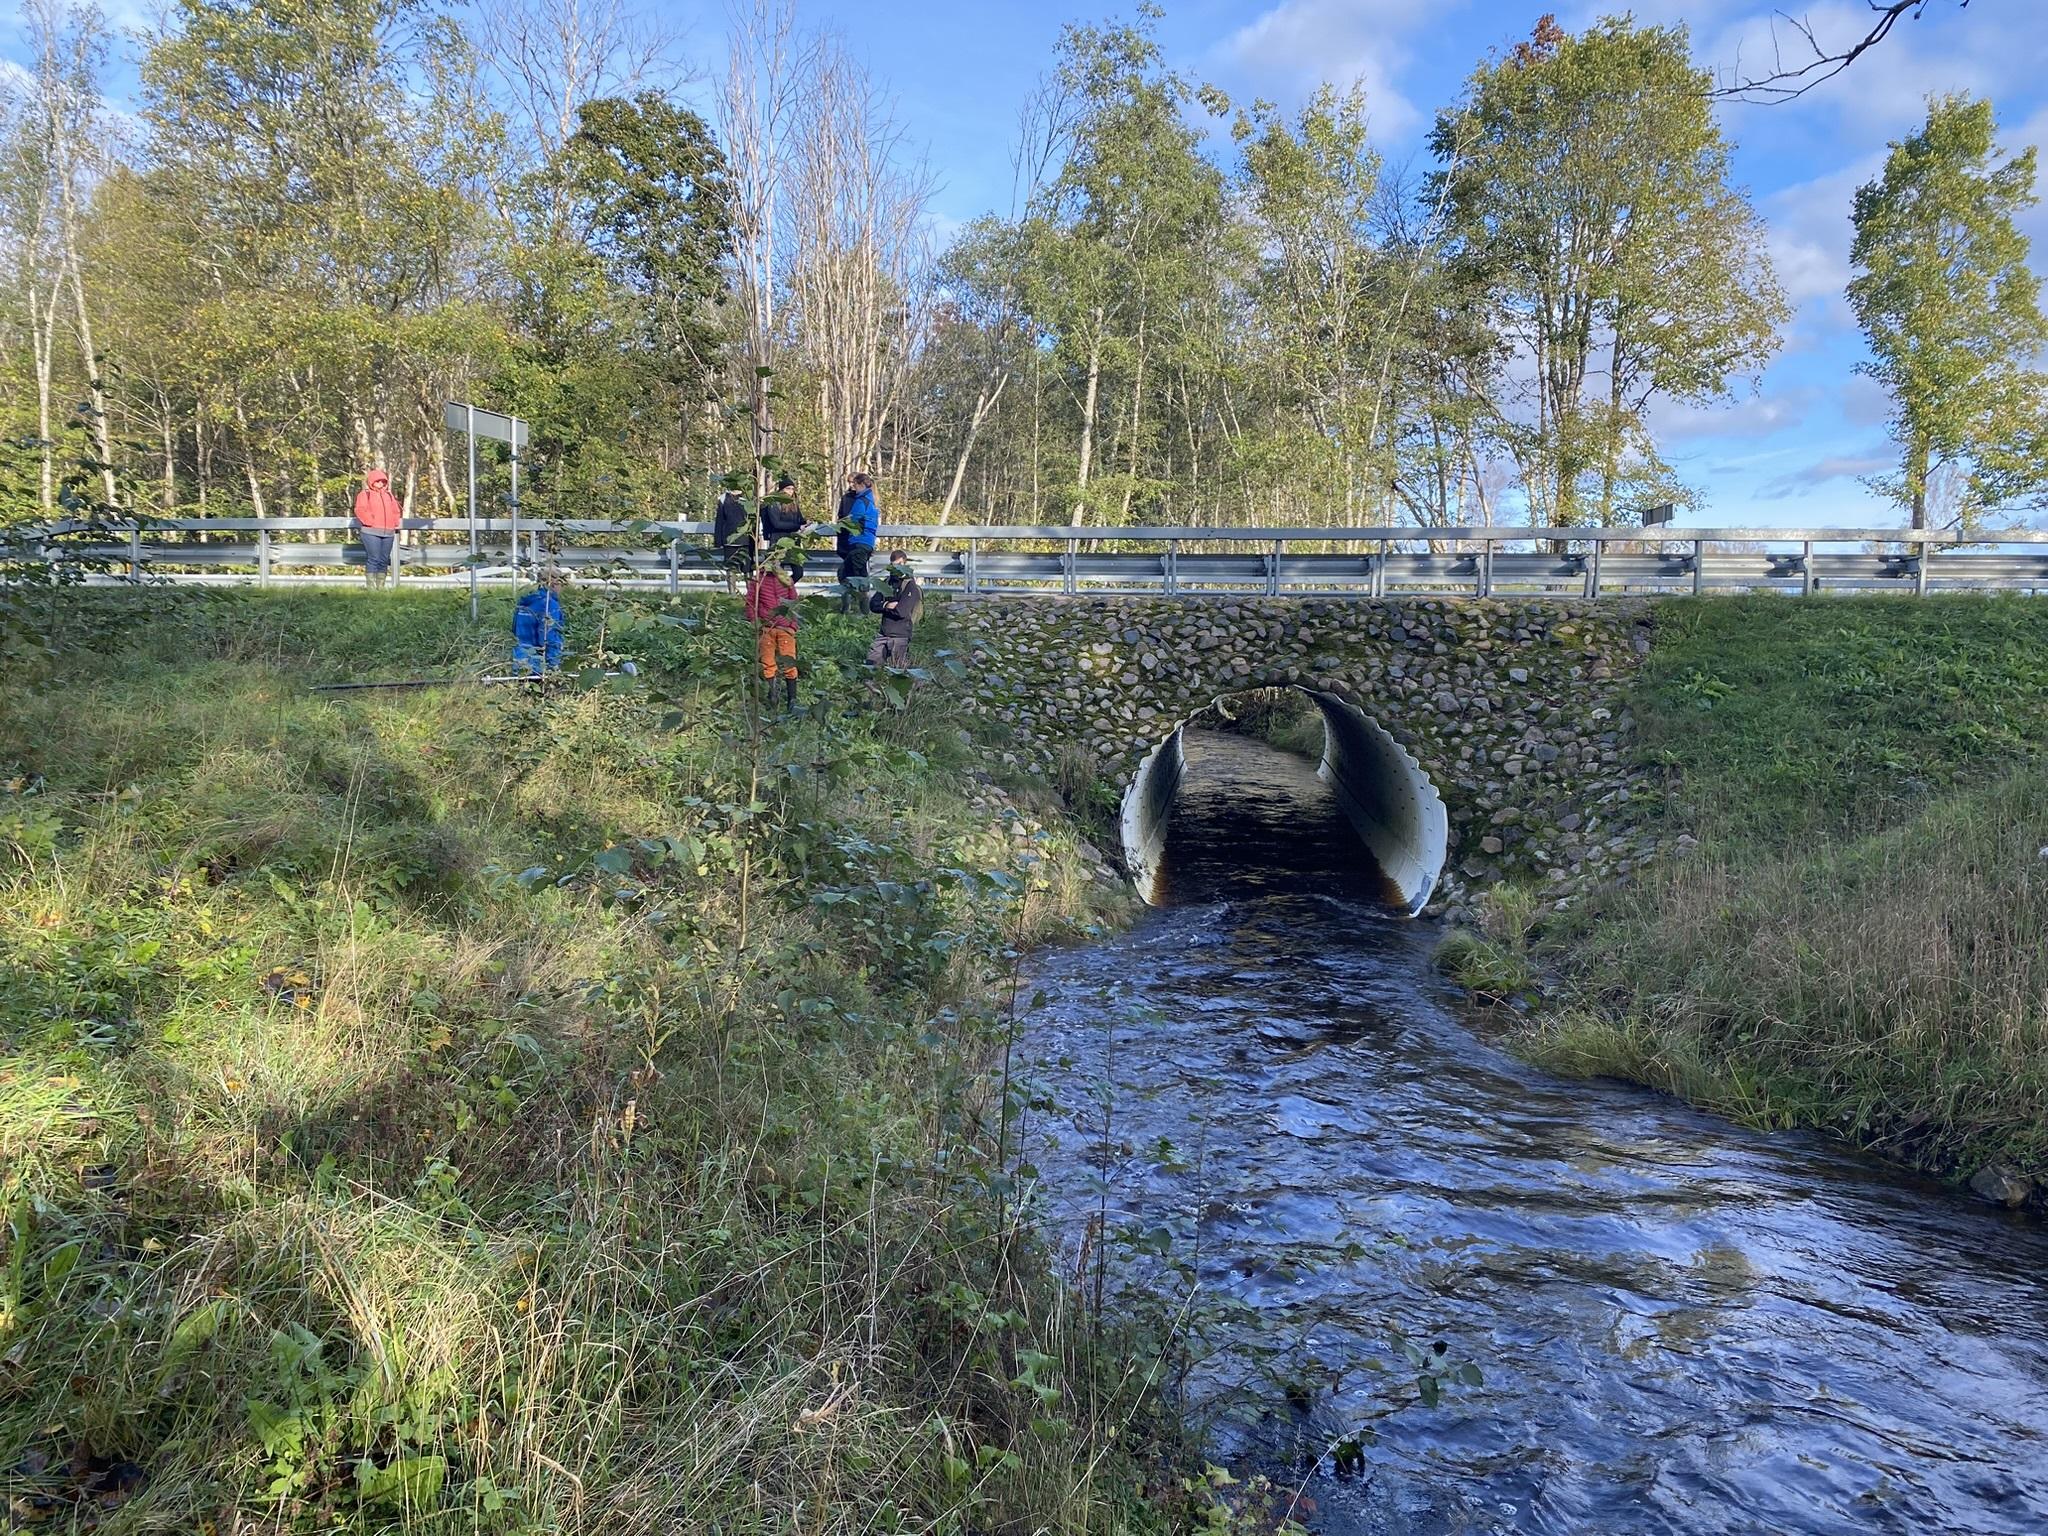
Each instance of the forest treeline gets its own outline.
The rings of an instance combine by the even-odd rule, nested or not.
[[[1528,38],[1486,57],[1435,123],[1422,166],[1394,165],[1374,149],[1364,95],[1327,88],[1294,111],[1230,100],[1167,65],[1147,7],[1130,24],[1070,25],[1017,127],[1011,207],[936,241],[922,137],[844,40],[806,28],[790,0],[752,0],[732,17],[726,60],[706,77],[663,88],[662,43],[623,4],[533,0],[460,13],[423,0],[174,0],[154,31],[123,41],[73,0],[27,0],[34,65],[11,80],[0,138],[0,236],[5,242],[0,504],[17,515],[80,500],[148,512],[341,515],[366,466],[384,465],[411,513],[453,514],[463,500],[463,445],[442,428],[442,401],[465,398],[532,423],[522,497],[529,515],[701,516],[723,478],[756,489],[787,469],[819,512],[851,469],[872,469],[890,518],[1034,523],[1629,522],[1647,505],[1694,498],[1657,451],[1653,406],[1718,401],[1751,386],[1777,347],[1788,310],[1685,30],[1608,19],[1574,35],[1545,17]],[[1982,444],[1923,432],[1891,493],[1924,516],[1930,484],[1966,510],[2027,489],[2008,429],[2002,478],[1979,474]],[[103,96],[113,47],[139,52],[134,112],[115,112]]]

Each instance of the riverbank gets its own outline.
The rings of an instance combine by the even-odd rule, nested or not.
[[[669,610],[578,595],[571,646],[637,658],[642,676],[542,695],[523,687],[311,694],[311,683],[479,673],[502,666],[505,599],[472,631],[459,595],[143,593],[97,596],[56,657],[16,661],[0,715],[0,1201],[9,1215],[0,1285],[0,1450],[15,1519],[84,1528],[114,1516],[152,1528],[650,1530],[1164,1529],[1212,1502],[1164,1466],[1172,1429],[1152,1412],[1157,1345],[1090,1314],[1047,1270],[1014,1202],[999,1063],[1017,953],[1114,921],[1126,899],[1049,791],[990,780],[946,695],[942,629],[929,626],[932,680],[879,687],[856,668],[867,627],[821,617],[805,627],[806,694],[861,705],[764,722],[747,699],[753,637],[723,599]]]
[[[1563,1072],[1633,1078],[1756,1125],[1823,1129],[1914,1167],[1969,1181],[1987,1198],[2016,1204],[2048,1194],[2048,801],[2048,604],[1961,596],[1913,603],[1880,598],[1791,603],[1768,598],[1664,603],[1631,697],[1641,757],[1664,781],[1663,820],[1692,840],[1578,912],[1529,930],[1529,905],[1512,890],[1490,901],[1490,943],[1450,954],[1455,972],[1493,992],[1515,992],[1537,967],[1555,979],[1520,1043],[1536,1062]]]

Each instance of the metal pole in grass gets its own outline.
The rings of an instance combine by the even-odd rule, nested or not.
[[[466,427],[468,490],[468,519],[470,614],[473,626],[478,620],[479,590],[478,568],[479,546],[477,519],[476,456],[474,411],[474,403],[465,403]]]
[[[509,499],[513,596],[517,602],[520,584],[519,551],[519,509],[518,476],[520,449],[517,418],[513,418],[511,433],[510,468],[510,492]]]

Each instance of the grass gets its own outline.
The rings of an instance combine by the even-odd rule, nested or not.
[[[1632,1077],[1759,1124],[1824,1128],[1931,1171],[1965,1176],[1990,1163],[2048,1182],[2048,766],[2048,605],[2015,599],[1947,598],[1916,602],[1874,598],[1803,603],[1753,599],[1667,603],[1633,702],[1648,760],[1666,774],[1666,811],[1698,844],[1663,860],[1584,917],[1551,927],[1538,946],[1566,974],[1565,996],[1527,1039],[1536,1059],[1565,1070]]]
[[[310,694],[312,681],[484,670],[502,659],[503,599],[472,632],[460,596],[158,593],[99,596],[94,649],[20,663],[0,705],[0,1210],[0,1452],[14,1519],[73,1529],[847,1532],[1153,1531],[1202,1514],[1161,1461],[1174,1430],[1155,1410],[1161,1341],[1091,1314],[1053,1278],[1016,1205],[1000,1066],[1014,956],[1104,918],[1060,805],[1015,786],[1013,811],[982,780],[939,676],[889,693],[856,672],[865,627],[820,617],[805,629],[807,691],[860,704],[762,724],[747,701],[751,636],[723,599],[671,607],[576,600],[571,647],[636,656],[644,675],[629,686]]]

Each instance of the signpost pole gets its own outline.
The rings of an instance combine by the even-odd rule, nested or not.
[[[479,542],[477,521],[476,461],[474,404],[465,404],[468,484],[468,537],[470,560],[469,578],[470,598],[470,614],[473,625],[478,621],[478,572]]]
[[[518,538],[519,534],[519,493],[518,480],[520,457],[518,425],[515,417],[510,434],[511,441],[510,470],[511,477],[509,502],[511,526],[511,542],[513,590],[516,599],[520,585]]]
[[[526,441],[526,423],[517,418],[480,408],[469,402],[447,401],[444,406],[444,421],[447,431],[464,433],[468,440],[467,455],[469,486],[469,536],[471,560],[471,612],[475,620],[481,558],[477,482],[476,440],[479,436],[506,443],[511,450],[510,529],[509,557],[515,591],[519,581],[518,514],[518,476],[521,453]]]

